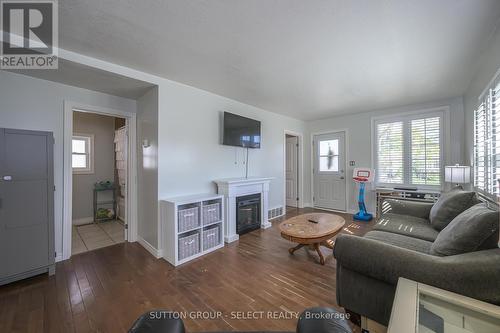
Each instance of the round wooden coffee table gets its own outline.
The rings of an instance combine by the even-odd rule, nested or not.
[[[324,265],[325,261],[324,257],[320,250],[320,246],[324,246],[333,249],[333,242],[331,238],[340,232],[346,221],[341,216],[325,213],[310,213],[297,216],[289,219],[283,222],[279,225],[282,237],[292,242],[298,243],[298,245],[289,249],[289,253],[292,254],[297,250],[305,246],[310,246],[315,249],[319,256],[321,265]],[[318,223],[311,222],[313,221]]]

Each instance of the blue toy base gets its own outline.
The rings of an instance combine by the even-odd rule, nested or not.
[[[353,216],[354,220],[363,221],[368,221],[372,220],[373,216],[369,213],[367,212],[364,200],[365,186],[365,182],[360,183],[358,199],[359,212],[357,213]]]
[[[371,221],[373,219],[373,215],[368,213],[363,213],[359,212],[353,216],[354,221],[355,220],[362,221]]]

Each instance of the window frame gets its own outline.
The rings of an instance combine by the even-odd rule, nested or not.
[[[428,109],[411,111],[407,112],[389,115],[379,116],[372,117],[371,131],[372,145],[372,167],[375,171],[374,185],[377,187],[386,187],[390,188],[397,187],[415,187],[419,189],[437,190],[441,190],[445,187],[444,176],[444,167],[449,159],[449,155],[450,151],[449,146],[450,129],[449,106],[445,106]],[[411,146],[411,121],[421,119],[434,117],[440,117],[440,185],[430,185],[412,184],[411,179],[411,165],[412,161]],[[378,149],[377,126],[381,124],[395,122],[403,122],[403,183],[384,183],[378,181]]]
[[[334,173],[339,173],[341,169],[340,162],[339,164],[340,158],[340,139],[331,139],[323,140],[319,139],[317,142],[317,149],[318,149],[316,158],[318,158],[316,162],[318,167],[318,172],[321,173],[329,174]],[[338,148],[337,154],[333,154],[332,157],[337,157],[337,170],[321,170],[321,158],[324,157],[328,157],[328,155],[321,155],[321,142],[323,141],[337,141],[337,150]]]
[[[472,188],[486,197],[496,201],[500,198],[499,179],[493,179],[492,173],[496,163],[491,162],[497,157],[493,154],[493,138],[495,138],[495,144],[498,146],[500,131],[497,132],[493,125],[493,93],[496,92],[494,97],[495,99],[496,122],[500,117],[500,108],[498,105],[500,102],[500,95],[496,96],[500,89],[496,90],[500,85],[500,68],[495,75],[478,98],[477,104],[473,112],[473,152],[471,164],[472,166]],[[478,119],[477,115],[480,108],[482,108],[484,113],[484,140],[481,147],[484,154],[483,158],[484,162],[484,189],[478,187],[477,180],[477,156],[478,148],[477,141],[478,135],[477,131],[478,123]]]
[[[72,140],[84,140],[86,143],[87,153],[77,153],[71,152],[71,162],[73,155],[83,155],[87,156],[87,166],[84,168],[76,168],[72,166],[72,173],[81,175],[90,174],[94,174],[94,134],[74,133],[72,136]]]

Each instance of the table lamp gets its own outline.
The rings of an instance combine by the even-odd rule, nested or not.
[[[448,182],[456,184],[458,186],[461,184],[466,184],[470,183],[470,177],[471,173],[470,170],[470,166],[461,166],[457,164],[453,166],[445,166],[445,181]]]

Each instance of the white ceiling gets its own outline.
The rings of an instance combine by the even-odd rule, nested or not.
[[[496,0],[213,0],[127,0],[60,0],[60,44],[62,48],[140,70],[203,89],[272,111],[307,120],[462,95],[468,86],[478,57],[495,27],[500,14],[500,1]]]

